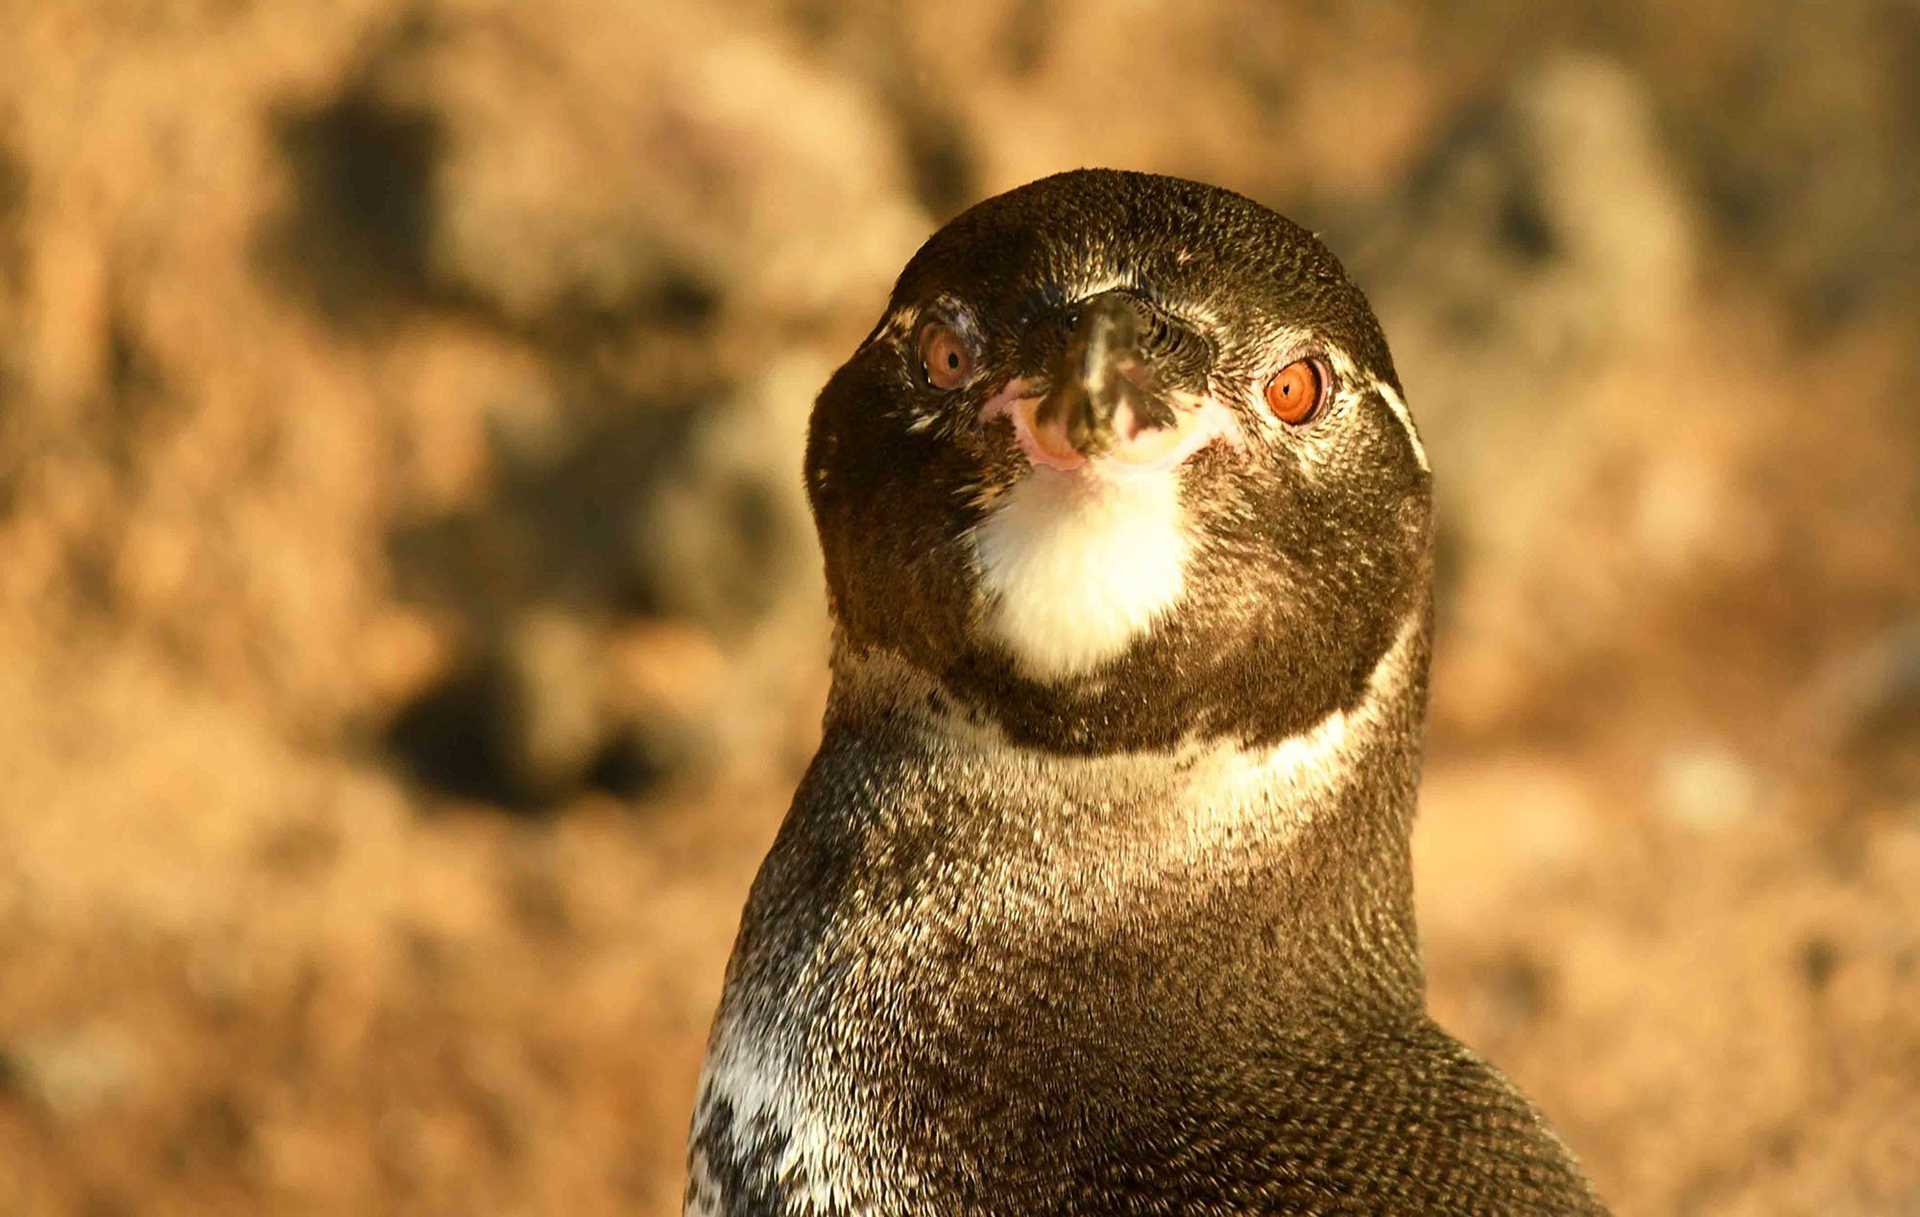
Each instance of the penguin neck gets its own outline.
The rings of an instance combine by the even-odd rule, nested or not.
[[[823,900],[860,903],[859,918],[956,937],[1055,966],[1062,956],[1094,957],[1213,991],[1238,983],[1251,992],[1321,998],[1330,1005],[1418,1003],[1421,983],[1413,927],[1408,843],[1418,780],[1428,644],[1425,614],[1408,619],[1355,701],[1280,743],[1249,748],[1225,739],[1192,740],[1172,750],[1073,757],[1008,743],[995,727],[953,708],[930,679],[888,654],[838,649],[825,740],[793,813],[802,828],[787,847],[829,854],[844,881],[815,889]]]

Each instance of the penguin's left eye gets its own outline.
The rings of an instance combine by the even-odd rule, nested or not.
[[[1325,396],[1328,377],[1317,359],[1309,358],[1294,361],[1283,368],[1268,382],[1265,391],[1266,403],[1277,419],[1291,426],[1303,426],[1318,417]]]
[[[921,330],[917,343],[918,351],[925,377],[933,387],[944,390],[961,388],[971,380],[975,362],[972,350],[964,338],[954,327],[941,323],[930,323]]]

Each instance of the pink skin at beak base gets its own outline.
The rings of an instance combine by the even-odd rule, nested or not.
[[[984,405],[981,415],[982,427],[1003,416],[1011,418],[1017,441],[1032,466],[1070,473],[1092,466],[1103,471],[1122,469],[1140,472],[1172,470],[1215,438],[1223,438],[1239,447],[1242,441],[1239,427],[1230,410],[1210,399],[1200,399],[1181,409],[1181,419],[1174,428],[1138,427],[1125,406],[1115,420],[1116,431],[1124,438],[1107,452],[1092,460],[1071,446],[1061,425],[1042,426],[1035,417],[1041,396],[1026,379],[1015,378]]]

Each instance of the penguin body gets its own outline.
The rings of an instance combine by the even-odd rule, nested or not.
[[[1376,322],[1331,255],[1306,232],[1238,195],[1176,179],[1087,170],[1046,179],[979,205],[934,235],[903,271],[887,314],[815,404],[806,467],[835,616],[834,679],[822,743],[749,897],[695,1103],[686,1209],[699,1217],[853,1214],[1597,1214],[1603,1211],[1566,1151],[1510,1085],[1427,1019],[1413,918],[1408,842],[1418,777],[1431,618],[1431,476]]]

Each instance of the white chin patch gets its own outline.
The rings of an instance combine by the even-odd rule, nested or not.
[[[1028,676],[1046,681],[1080,675],[1121,654],[1182,597],[1190,543],[1175,470],[1142,471],[1087,469],[1065,472],[1037,467],[1001,497],[972,537],[987,599],[987,626]]]

